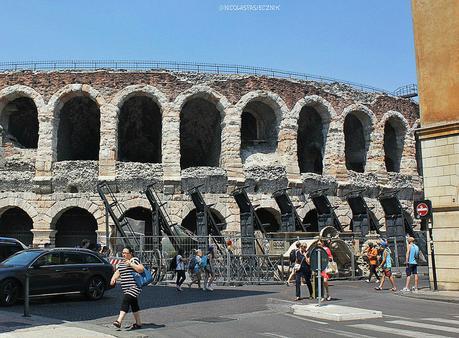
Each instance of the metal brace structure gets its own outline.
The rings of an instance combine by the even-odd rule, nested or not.
[[[364,189],[360,189],[349,192],[346,196],[346,199],[352,211],[352,227],[353,232],[358,234],[362,237],[364,237],[369,233],[370,229],[379,233],[379,223],[375,216],[371,211],[362,195]]]
[[[209,234],[215,242],[217,249],[221,252],[223,252],[221,245],[225,246],[225,240],[218,227],[219,223],[218,225],[209,209],[214,205],[207,205],[204,200],[199,188],[204,185],[199,185],[192,188],[188,192],[194,204],[196,209],[197,229],[198,243],[198,247],[205,252],[209,244]]]
[[[136,248],[141,248],[141,243],[128,220],[125,216],[125,209],[123,205],[118,202],[108,183],[106,181],[102,181],[97,184],[97,190],[100,196],[103,201],[105,208],[106,216],[109,215],[113,221],[115,225],[116,229],[118,233],[122,239],[124,245],[132,246]],[[106,221],[108,222],[108,217],[106,217]],[[108,229],[108,223],[107,226]]]
[[[279,207],[281,212],[281,232],[290,232],[301,231],[306,232],[306,230],[299,215],[298,214],[295,207],[286,191],[289,189],[281,189],[274,192],[272,196],[275,200]]]
[[[263,247],[256,239],[252,240],[255,236],[255,230],[261,231],[265,236],[266,230],[256,213],[255,208],[252,204],[245,190],[246,186],[237,188],[232,192],[232,194],[240,210],[241,245],[241,251],[242,255],[255,255],[256,253],[255,242],[263,255],[265,251]]]
[[[329,200],[325,194],[328,189],[320,189],[309,193],[309,197],[310,197],[316,209],[318,217],[318,226],[320,231],[327,226],[332,226],[336,229],[341,232],[343,229],[339,220],[334,210],[335,209],[331,204]]]

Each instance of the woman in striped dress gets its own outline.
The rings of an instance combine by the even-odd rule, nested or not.
[[[118,268],[113,275],[111,281],[111,285],[115,285],[117,279],[121,277],[121,287],[124,295],[119,315],[117,320],[113,322],[114,327],[120,328],[123,320],[130,307],[135,318],[135,322],[131,327],[131,329],[140,329],[141,327],[140,311],[138,303],[138,297],[142,291],[136,284],[132,273],[135,272],[141,273],[144,271],[144,267],[140,262],[139,258],[135,257],[133,249],[129,247],[125,247],[122,252],[124,260],[118,266]]]

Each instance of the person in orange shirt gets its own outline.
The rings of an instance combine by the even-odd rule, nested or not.
[[[374,246],[373,242],[368,242],[368,247],[366,251],[366,254],[369,260],[370,268],[369,276],[366,282],[371,282],[372,275],[374,274],[376,278],[376,282],[379,282],[379,278],[376,268],[377,270],[377,261],[378,251]]]

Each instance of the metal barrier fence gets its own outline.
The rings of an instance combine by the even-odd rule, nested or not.
[[[325,83],[340,83],[348,85],[356,89],[368,92],[377,92],[390,94],[388,91],[378,88],[353,82],[335,79],[334,78],[296,72],[286,71],[262,67],[257,67],[241,65],[205,63],[165,61],[131,60],[57,60],[55,61],[30,61],[0,62],[0,71],[37,71],[41,70],[45,71],[70,70],[79,71],[113,70],[124,71],[128,70],[147,71],[155,70],[160,71],[164,70],[180,72],[217,74],[235,74],[248,75],[267,76],[277,78],[302,80],[307,81],[315,81]]]
[[[204,239],[215,246],[215,256],[212,267],[215,274],[217,283],[226,285],[243,284],[285,283],[292,272],[293,264],[289,259],[289,250],[297,240],[307,243],[309,250],[316,246],[317,237],[291,238],[293,239],[255,237],[250,239],[259,243],[258,248],[263,247],[265,254],[259,248],[255,254],[241,254],[242,237],[221,238],[219,242],[210,236]],[[141,261],[155,272],[155,283],[172,282],[175,272],[169,269],[170,261],[176,256],[176,250],[172,244],[174,241],[184,252],[184,256],[189,263],[192,252],[198,248],[198,237],[175,237],[173,242],[167,237],[156,238],[143,236],[139,236],[139,246],[133,248]],[[338,273],[332,275],[332,279],[356,279],[367,277],[369,272],[369,263],[365,255],[366,242],[370,241],[377,243],[381,240],[376,238],[365,241],[359,241],[353,237],[332,239],[331,248],[334,259],[338,266]],[[404,269],[405,252],[399,252],[406,238],[387,238],[390,247],[394,248],[391,252],[392,270],[395,274],[401,276]],[[122,238],[110,238],[110,245],[115,251],[112,258],[113,262],[119,259],[124,243]],[[160,243],[161,248],[154,248],[152,243]],[[202,248],[203,254],[207,253],[206,248]],[[229,239],[231,244],[227,245]]]

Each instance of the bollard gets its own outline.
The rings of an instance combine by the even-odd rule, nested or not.
[[[321,270],[322,272],[321,265],[321,250],[318,250],[318,305],[320,308],[321,304],[322,291],[321,288]]]
[[[351,279],[354,280],[355,280],[355,270],[356,272],[355,267],[355,257],[353,249],[351,252],[351,270],[352,268]]]
[[[394,258],[396,266],[396,267],[398,271],[399,276],[401,277],[401,273],[399,261],[398,252],[398,248],[397,237],[394,237]]]
[[[284,261],[282,253],[280,256],[281,268],[281,281],[283,282],[285,281],[284,270]]]
[[[26,270],[25,276],[24,293],[24,312],[23,316],[26,317],[30,317],[29,300],[29,274]]]
[[[226,278],[227,280],[227,284],[230,285],[231,275],[231,269],[230,264],[231,266],[231,259],[230,254],[228,251],[226,254],[227,260],[226,258],[227,270],[227,274]]]

